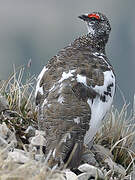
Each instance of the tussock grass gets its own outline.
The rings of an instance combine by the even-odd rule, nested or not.
[[[0,93],[4,96],[5,96],[7,100],[9,105],[9,109],[6,112],[7,117],[5,117],[5,115],[3,120],[7,122],[7,123],[15,128],[15,130],[20,130],[19,126],[20,127],[24,129],[26,129],[29,125],[34,123],[34,120],[35,122],[37,118],[37,114],[35,111],[34,94],[35,88],[34,90],[35,83],[36,81],[35,76],[30,76],[29,71],[28,73],[28,68],[24,68],[24,66],[17,68],[16,69],[14,65],[13,67],[14,71],[7,80],[3,81],[2,82],[0,86]]]
[[[36,80],[35,76],[30,76],[29,71],[28,73],[28,68],[21,67],[17,68],[13,67],[14,71],[12,75],[6,80],[1,82],[0,87],[0,92],[7,100],[9,104],[9,109],[4,112],[0,114],[0,123],[5,122],[11,130],[15,130],[16,134],[21,140],[23,144],[23,140],[21,139],[25,131],[29,125],[37,127],[37,114],[35,110],[34,95]],[[133,107],[130,114],[128,116],[128,105],[124,104],[120,111],[113,107],[103,123],[102,127],[95,137],[95,143],[100,144],[109,149],[112,153],[114,157],[114,161],[122,165],[126,170],[126,175],[130,176],[130,172],[134,170],[135,164],[134,166],[135,154],[135,97],[134,100]],[[31,179],[35,180],[49,179],[56,177],[53,179],[64,179],[63,173],[62,175],[59,170],[54,172],[46,165],[48,164],[42,164],[39,162],[32,161],[23,165],[19,165],[11,160],[4,158],[0,152],[0,179]],[[17,147],[23,148],[23,145]]]
[[[28,73],[25,69],[24,67],[20,67],[16,69],[15,66],[13,66],[14,70],[13,74],[7,79],[9,80],[4,81],[2,86],[0,90],[2,94],[4,94],[6,97],[9,103],[9,108],[14,111],[16,111],[21,115],[26,118],[27,118],[29,110],[34,110],[33,105],[33,98],[34,90],[33,86],[35,82],[35,77],[33,76],[28,75]],[[24,81],[24,78],[26,78],[26,81]],[[27,75],[27,79],[26,77]]]
[[[95,141],[98,144],[100,144],[109,149],[112,153],[114,157],[114,161],[117,163],[121,164],[126,170],[126,172],[127,174],[133,170],[134,169],[135,151],[135,110],[134,108],[135,106],[133,106],[133,111],[132,109],[130,115],[128,115],[128,105],[124,104],[120,112],[115,108],[113,107],[105,120],[101,129],[97,134]]]
[[[16,163],[11,159],[6,159],[0,158],[0,179],[3,180],[65,180],[64,176],[64,172],[62,172],[58,170],[53,171],[53,170],[49,168],[46,164],[43,164],[39,162],[32,161],[32,160],[29,162],[21,165]]]

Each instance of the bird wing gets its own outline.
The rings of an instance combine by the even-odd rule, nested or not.
[[[43,103],[42,100],[42,96],[45,98],[49,92],[53,89],[56,84],[62,82],[62,79],[60,80],[61,77],[65,78],[64,80],[69,78],[70,81],[70,79],[75,80],[73,84],[73,86],[74,92],[78,93],[75,90],[76,86],[78,91],[79,89],[83,92],[79,95],[89,94],[90,98],[92,98],[97,94],[103,95],[104,91],[105,87],[111,84],[110,78],[111,80],[109,73],[107,74],[109,78],[108,77],[107,83],[104,84],[105,73],[106,71],[110,72],[110,64],[107,63],[107,61],[103,61],[103,59],[89,53],[89,50],[74,50],[69,46],[60,51],[56,57],[55,55],[43,69],[39,75],[38,78],[35,95],[36,99],[36,104]],[[110,74],[114,74],[112,69]],[[102,88],[104,85],[104,89]]]

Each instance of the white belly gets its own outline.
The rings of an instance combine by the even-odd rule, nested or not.
[[[98,130],[102,123],[102,120],[105,116],[109,110],[111,106],[113,99],[114,94],[115,92],[115,77],[112,71],[108,71],[104,72],[104,85],[102,86],[95,86],[93,89],[101,95],[103,95],[105,90],[107,90],[107,86],[112,83],[114,84],[114,85],[111,89],[111,94],[112,96],[107,95],[106,97],[106,101],[104,103],[100,98],[100,96],[98,96],[94,99],[93,104],[91,100],[92,99],[88,99],[87,103],[88,103],[91,109],[91,115],[90,124],[89,122],[90,127],[86,134],[84,138],[84,143],[87,144],[91,141]]]

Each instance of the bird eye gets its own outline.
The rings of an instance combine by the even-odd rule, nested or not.
[[[88,17],[91,19],[95,20],[99,20],[100,18],[101,17],[97,14],[88,14]]]

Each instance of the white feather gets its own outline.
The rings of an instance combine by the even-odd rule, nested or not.
[[[104,60],[104,62],[108,65],[109,69],[110,67],[109,63],[105,60],[104,56],[106,56],[102,53],[98,53],[96,52],[94,53],[93,54],[93,55],[99,58]]]
[[[91,25],[87,24],[88,33],[95,35],[93,34],[95,34],[95,30],[93,29]]]
[[[50,88],[49,92],[50,92],[55,89],[55,84]]]
[[[69,70],[69,72],[68,73],[64,72],[63,73],[61,78],[58,82],[60,83],[64,81],[65,79],[69,79],[68,78],[73,76],[72,72],[73,73],[77,70]]]
[[[107,71],[103,72],[104,76],[104,85],[102,86],[98,86],[96,85],[93,89],[101,95],[102,95],[105,93],[103,92],[107,90],[107,86],[112,83],[113,83],[115,87],[115,80],[113,72],[110,70],[111,71]],[[112,93],[113,95],[115,90],[114,86],[112,89],[114,89],[114,91]]]
[[[62,104],[64,101],[64,97],[60,95],[58,99],[58,102]]]
[[[42,105],[43,108],[48,102],[47,99],[44,99],[44,101]]]
[[[80,117],[76,117],[75,119],[74,117],[74,122],[78,124],[80,123]]]
[[[89,125],[90,127],[86,134],[84,138],[84,143],[87,144],[91,141],[101,125],[102,121],[106,114],[109,110],[111,106],[113,99],[113,98],[115,91],[115,78],[112,71],[107,71],[105,72],[104,73],[104,85],[102,86],[98,86],[96,85],[93,89],[101,95],[103,95],[105,90],[107,90],[107,86],[112,83],[113,83],[113,87],[111,89],[111,98],[108,94],[108,96],[106,96],[106,100],[105,102],[101,101],[100,97],[98,96],[93,100],[93,104],[91,99],[88,99],[87,102],[91,109],[91,117]]]
[[[77,74],[77,82],[83,83],[83,84],[87,86],[86,80],[86,76],[84,76]]]
[[[37,83],[36,87],[35,96],[36,97],[38,92],[40,92],[41,95],[43,95],[43,87],[40,87],[40,82],[44,74],[48,69],[48,67],[47,69],[45,65],[44,67],[40,73],[37,79]]]

